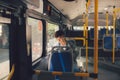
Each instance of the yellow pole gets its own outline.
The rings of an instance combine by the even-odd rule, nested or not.
[[[11,80],[11,79],[13,76],[15,69],[15,65],[13,63],[11,71],[8,76],[7,80]]]
[[[84,32],[83,37],[84,35],[84,41],[83,46],[87,45],[86,44],[86,25],[84,23]]]
[[[118,13],[116,12],[120,12],[120,8],[115,8],[115,12]]]
[[[94,6],[95,4],[94,9],[95,14],[94,17],[95,24],[94,27],[94,73],[97,74],[98,74],[98,0],[94,0]],[[99,79],[97,78],[95,79],[93,80],[95,80]]]
[[[81,72],[83,73],[79,72],[74,72],[76,73],[71,72],[67,72],[55,71],[51,72],[47,71],[35,70],[34,71],[36,75],[40,75],[41,73],[48,74],[57,75],[61,75],[59,76],[66,74],[71,75],[71,73],[74,77],[75,76],[88,77],[90,77],[90,73],[85,73]]]
[[[83,36],[84,38],[86,35],[86,27],[85,22],[84,24],[85,20],[85,13],[83,13],[83,24],[84,22],[83,26],[84,27]]]
[[[84,23],[84,30],[83,35],[85,39],[86,36],[86,25]]]
[[[83,14],[83,24],[85,21],[85,11]]]
[[[86,14],[87,14],[85,23],[86,25],[86,42],[85,40],[86,46],[86,71],[88,71],[88,3],[86,3]]]
[[[87,2],[87,6],[89,7],[90,5],[90,0],[85,1]]]
[[[86,42],[86,38],[85,40],[86,36],[86,27],[85,22],[83,26],[84,28],[83,34],[84,40],[83,46],[85,46]],[[83,14],[83,21],[84,23],[86,19],[85,14],[84,12]]]
[[[115,5],[113,8],[113,48],[112,59],[112,63],[116,62],[115,61],[115,24],[116,16]]]
[[[106,13],[106,35],[108,35],[108,10]]]

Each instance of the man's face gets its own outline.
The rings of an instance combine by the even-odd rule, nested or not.
[[[64,42],[64,36],[61,36],[56,38],[57,40],[60,44]]]

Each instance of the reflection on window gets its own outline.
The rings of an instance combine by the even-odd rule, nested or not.
[[[32,18],[28,18],[28,24],[30,28],[31,26],[31,36],[32,50],[32,61],[36,60],[37,58],[41,57],[42,53],[42,36],[43,32],[42,28],[43,30],[42,25],[42,21]]]

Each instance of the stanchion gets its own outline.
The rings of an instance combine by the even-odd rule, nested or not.
[[[95,23],[94,30],[94,74],[98,74],[98,0],[94,0],[94,6],[95,4],[94,8],[95,12],[94,10],[95,13],[94,18]],[[98,78],[93,79],[96,80],[98,80]]]

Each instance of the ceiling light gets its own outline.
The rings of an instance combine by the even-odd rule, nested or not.
[[[63,1],[68,1],[68,2],[72,1],[76,1],[74,0],[65,0]]]
[[[104,8],[104,10],[108,10],[108,8]]]

